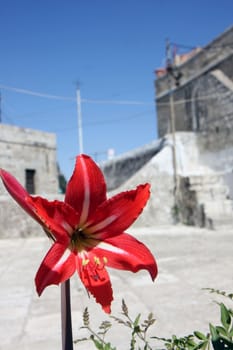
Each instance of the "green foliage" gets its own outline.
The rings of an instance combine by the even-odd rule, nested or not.
[[[231,300],[233,300],[233,293],[229,293],[228,295],[225,291],[217,290],[219,289],[209,288],[203,288],[203,290],[206,290],[210,292],[211,293],[217,294],[221,296],[223,296],[230,299]]]
[[[138,314],[134,320],[129,315],[128,308],[124,300],[122,300],[121,313],[122,317],[109,316],[111,319],[120,324],[130,329],[131,333],[131,338],[129,346],[129,350],[153,350],[147,339],[147,332],[150,327],[154,324],[155,320],[152,313],[149,313],[148,317],[140,323],[141,318],[141,314]],[[105,341],[105,337],[106,335],[113,325],[110,321],[103,321],[100,325],[97,331],[92,330],[90,323],[90,318],[89,313],[86,307],[83,314],[83,328],[88,330],[90,334],[89,338],[84,338],[75,340],[74,342],[77,343],[81,341],[91,340],[95,344],[96,349],[103,350],[116,350],[116,347],[113,347],[110,343]],[[136,347],[139,341],[143,347],[141,348],[140,346]]]
[[[109,329],[111,328],[112,324],[108,321],[104,321],[100,324],[99,329],[97,332],[93,331],[90,325],[90,318],[88,310],[88,308],[85,308],[83,314],[83,326],[80,328],[87,329],[91,335],[87,338],[83,338],[75,340],[74,343],[77,343],[83,341],[91,340],[94,344],[97,350],[116,350],[116,348],[112,346],[109,342],[107,344],[105,341],[105,336]]]
[[[102,350],[116,350],[115,346],[114,348],[113,348],[110,343],[106,343],[101,340],[99,340],[93,335],[91,335],[90,338],[93,342],[97,349]]]
[[[66,190],[67,182],[66,178],[65,177],[62,173],[60,169],[58,162],[57,164],[57,169],[58,177],[58,181],[59,189],[60,193],[64,194]]]
[[[128,308],[124,300],[122,300],[121,313],[121,317],[110,316],[112,320],[124,326],[130,330],[131,338],[129,346],[129,350],[154,350],[152,349],[163,350],[165,349],[170,350],[233,350],[233,310],[229,308],[223,303],[218,303],[220,310],[220,325],[216,326],[210,323],[209,326],[209,333],[205,334],[199,331],[195,331],[191,334],[180,338],[174,335],[170,338],[161,338],[156,336],[150,337],[150,343],[147,334],[148,329],[155,323],[155,319],[152,313],[149,313],[148,317],[143,321],[141,321],[141,314],[138,314],[135,319],[130,316]],[[75,341],[75,343],[86,340],[91,340],[97,349],[102,350],[117,350],[110,343],[105,341],[105,336],[112,327],[114,325],[109,321],[105,321],[101,323],[97,332],[93,331],[90,325],[89,313],[86,307],[83,314],[83,328],[87,329],[90,334],[89,338],[79,339]],[[228,294],[223,291],[207,288],[210,293],[214,293],[226,298],[233,300],[233,293]],[[151,342],[155,341],[158,340],[166,347],[162,349],[151,345]]]
[[[143,350],[148,350],[152,349],[147,339],[147,332],[150,326],[154,325],[155,319],[152,313],[149,313],[148,318],[143,321],[140,323],[141,314],[138,314],[134,320],[129,316],[128,308],[123,298],[122,303],[122,314],[125,318],[114,317],[116,316],[111,316],[111,318],[115,320],[117,322],[131,329],[131,333],[130,350],[135,350],[136,348],[137,339],[140,339],[143,344]]]
[[[174,335],[173,334],[172,338],[166,339],[167,338],[152,337],[158,339],[163,341],[165,346],[167,350],[195,350],[199,349],[206,350],[209,343],[209,338],[200,332],[195,332],[193,333],[197,333],[197,335],[189,335],[185,337],[178,338]]]
[[[58,178],[59,188],[62,194],[64,194],[66,190],[67,182],[63,174],[60,173],[58,176]]]
[[[180,221],[180,217],[179,219],[180,214],[180,210],[178,205],[176,204],[175,203],[171,210],[172,216],[174,220],[175,223],[176,221],[176,223]]]

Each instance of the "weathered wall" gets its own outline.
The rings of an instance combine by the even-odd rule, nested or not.
[[[203,227],[207,227],[212,229],[220,225],[233,225],[233,201],[229,199],[228,193],[229,193],[227,186],[224,183],[223,178],[219,175],[214,173],[210,174],[192,175],[188,177],[179,177],[178,208],[178,214],[180,221],[186,224]]]
[[[144,166],[135,173],[115,191],[110,192],[109,195],[111,196],[120,192],[136,188],[139,184],[148,183],[151,185],[150,191],[151,195],[149,200],[141,215],[138,218],[134,224],[135,227],[147,227],[159,225],[169,225],[174,223],[173,211],[174,203],[174,198],[173,194],[174,186],[171,165],[171,148],[168,146],[163,148],[160,152],[148,161],[145,166]]]
[[[33,237],[43,235],[45,234],[43,230],[39,224],[27,214],[25,212],[10,196],[7,192],[5,195],[0,195],[0,239],[3,238],[27,237]],[[56,196],[52,195],[50,197],[46,195],[47,199],[52,200],[56,199],[63,200],[63,196],[57,194]]]
[[[35,189],[36,193],[58,193],[58,187],[57,165],[56,154],[56,138],[55,134],[48,133],[4,124],[0,124],[0,166],[13,174],[24,187],[25,185],[25,169],[35,169]],[[0,193],[4,194],[5,192],[1,183],[0,188]]]
[[[233,223],[233,213],[232,202],[229,198],[229,194],[227,188],[222,180],[221,172],[216,172],[209,165],[200,149],[199,135],[192,132],[179,132],[176,136],[177,172],[179,188],[179,200],[177,212],[174,197],[174,173],[172,157],[172,139],[171,135],[167,135],[162,141],[154,143],[160,146],[159,151],[153,156],[148,157],[147,161],[132,174],[131,170],[134,162],[133,152],[130,152],[121,157],[124,165],[124,174],[131,174],[128,178],[122,177],[122,184],[113,191],[108,193],[108,197],[123,191],[132,189],[140,184],[147,183],[151,183],[151,194],[150,199],[143,212],[135,223],[134,226],[147,226],[166,225],[174,223],[177,217],[184,223],[192,225],[214,227],[218,224]],[[32,236],[44,234],[38,224],[26,214],[12,199],[6,192],[5,195],[0,195],[0,238],[7,237],[17,237]],[[146,154],[151,149],[148,145],[135,151],[135,170],[141,153],[142,160]],[[58,194],[55,196],[51,194],[45,196],[51,200],[56,198],[63,201],[63,196]],[[111,179],[112,183],[117,182],[119,174],[111,172]],[[127,166],[129,166],[129,172],[127,172]],[[110,162],[114,163],[114,159]]]
[[[233,27],[232,27],[214,40],[202,50],[178,67],[182,75],[179,88],[175,86],[174,79],[171,79],[175,109],[175,122],[177,131],[195,131],[205,133],[206,147],[213,147],[212,142],[216,136],[218,143],[227,137],[226,141],[233,145],[232,135],[229,134],[233,124],[233,72],[232,68],[233,64],[233,53],[231,44],[233,40]],[[159,136],[162,137],[171,131],[170,124],[170,111],[169,96],[170,92],[169,81],[169,74],[164,75],[155,80],[158,128]],[[218,150],[219,145],[215,146]]]
[[[186,83],[200,75],[204,74],[207,71],[211,70],[211,69],[229,56],[232,56],[233,27],[232,26],[212,41],[186,62],[179,66],[179,68],[182,74],[181,84]],[[156,97],[159,98],[167,94],[168,87],[169,85],[168,80],[168,76],[164,75],[155,81],[156,93]],[[225,74],[229,75],[230,79],[233,79],[233,74],[232,70],[229,64],[227,73]],[[175,82],[173,82],[173,88],[175,88]]]
[[[217,136],[218,142],[223,137],[227,136],[227,138],[231,137],[230,142],[232,144],[232,138],[229,134],[233,124],[233,82],[224,71],[228,71],[227,66],[233,66],[233,54],[220,63],[211,70],[193,79],[187,83],[182,85],[173,92],[175,115],[175,125],[177,131],[195,131],[205,133],[210,139],[205,145],[210,144],[213,138],[213,133]],[[161,138],[170,131],[170,112],[169,95],[165,94],[162,98],[157,98],[157,107],[158,129],[159,134]]]
[[[100,165],[105,177],[107,185],[108,190],[112,190],[118,187],[128,180],[132,176],[140,169],[156,154],[161,150],[164,140],[162,139],[153,142],[145,146],[132,151],[126,153],[119,157],[115,157],[111,160],[105,162]]]
[[[198,136],[198,145],[203,163],[207,165],[222,176],[229,189],[229,196],[233,199],[233,93],[233,52],[231,44],[233,40],[233,26],[225,32],[186,62],[178,67],[182,75],[180,87],[173,86],[173,93],[175,116],[175,131],[194,131]],[[157,113],[158,127],[158,132],[161,138],[171,131],[170,122],[170,109],[168,75],[164,75],[155,81],[156,89]]]
[[[214,157],[211,159],[212,152],[207,151],[201,144],[199,134],[192,132],[178,132],[176,135],[176,156],[177,172],[178,194],[178,203],[175,202],[174,191],[174,173],[172,155],[172,150],[173,144],[171,135],[166,135],[163,139],[162,147],[159,152],[145,163],[145,165],[136,171],[117,188],[116,191],[112,191],[110,195],[135,187],[141,183],[149,182],[151,185],[151,197],[142,214],[135,223],[136,226],[148,226],[164,224],[172,224],[177,219],[186,224],[213,228],[221,224],[233,224],[233,216],[232,197],[225,180],[226,169],[214,167]],[[122,157],[125,169],[128,165],[132,168],[133,156],[133,152],[127,162],[127,155]],[[228,162],[221,157],[222,162],[221,166],[227,166]],[[112,179],[112,183],[118,174],[111,173]],[[141,155],[144,152],[142,148]]]

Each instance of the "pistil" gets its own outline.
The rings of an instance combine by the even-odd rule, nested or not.
[[[88,238],[84,231],[83,232],[82,228],[78,228],[72,233],[71,240],[71,249],[74,250],[81,251],[83,246],[82,243]]]

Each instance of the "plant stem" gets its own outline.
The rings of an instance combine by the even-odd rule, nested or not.
[[[61,317],[62,337],[62,350],[73,350],[73,345],[72,324],[71,313],[70,292],[70,281],[68,278],[68,280],[61,284]]]

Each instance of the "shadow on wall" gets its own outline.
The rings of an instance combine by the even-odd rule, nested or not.
[[[100,165],[105,177],[108,191],[112,191],[120,186],[124,183],[139,170],[155,156],[164,146],[165,138],[162,138],[142,147],[132,151],[128,152],[121,156],[112,159],[101,164]]]

